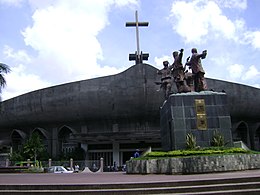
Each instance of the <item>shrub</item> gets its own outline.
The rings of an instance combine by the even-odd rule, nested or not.
[[[29,169],[24,172],[33,173],[43,173],[44,172],[44,168],[40,167],[35,167],[37,166],[33,167],[27,168]]]
[[[186,148],[191,150],[196,149],[196,138],[192,133],[188,133],[186,136]]]
[[[145,157],[141,157],[146,159],[149,158],[160,158],[179,157],[195,156],[208,155],[221,155],[232,154],[251,153],[255,153],[257,152],[250,151],[240,148],[232,148],[216,147],[213,147],[209,148],[203,148],[195,150],[177,150],[166,152],[159,151],[151,152],[145,155]]]
[[[223,147],[225,145],[224,141],[224,137],[219,131],[215,130],[212,138],[211,145],[214,147]]]

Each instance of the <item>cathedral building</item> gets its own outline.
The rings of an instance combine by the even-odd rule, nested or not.
[[[106,166],[111,166],[115,162],[122,165],[133,156],[136,149],[143,151],[151,146],[153,150],[161,150],[160,109],[164,101],[163,92],[158,90],[159,86],[154,83],[158,80],[157,69],[148,64],[141,63],[133,66],[121,73],[114,75],[63,84],[42,89],[18,96],[0,103],[0,147],[12,147],[13,151],[18,150],[29,136],[34,132],[39,133],[50,156],[53,158],[57,157],[60,153],[69,153],[79,146],[85,151],[86,159],[93,160],[103,157]],[[242,140],[249,148],[260,151],[260,89],[240,84],[207,78],[208,88],[221,92],[225,91],[227,96],[232,125],[232,137],[233,141]]]

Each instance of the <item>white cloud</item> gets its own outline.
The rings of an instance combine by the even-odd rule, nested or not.
[[[239,9],[244,10],[247,8],[247,0],[215,0],[216,3],[218,3],[218,5],[222,7],[234,9],[235,8]]]
[[[233,21],[226,16],[222,11],[221,8],[228,8],[245,10],[247,7],[247,0],[230,0],[232,1],[224,0],[217,0],[213,1],[203,0],[186,1],[182,0],[177,0],[172,3],[171,14],[169,18],[171,21],[173,30],[182,37],[186,43],[201,44],[213,39],[222,41],[225,40],[233,40],[237,44],[247,44],[251,46],[256,49],[260,49],[260,31],[258,30],[253,31],[248,29],[245,22],[243,18],[237,18]]]
[[[227,38],[233,38],[235,34],[236,27],[234,23],[225,16],[219,6],[213,1],[208,1],[196,0],[189,2],[181,1],[177,1],[173,2],[172,6],[170,19],[174,21],[172,21],[173,28],[178,34],[184,38],[185,42],[190,43],[200,43],[204,41],[209,33],[215,36],[223,36]]]
[[[106,21],[105,15],[101,15],[100,17],[94,17],[89,14],[82,13],[83,10],[74,10],[68,6],[61,6],[63,5],[54,7],[51,6],[46,9],[38,10],[33,15],[34,24],[32,27],[28,27],[23,33],[27,45],[29,45],[39,52],[38,58],[38,62],[48,59],[48,64],[42,64],[43,69],[46,71],[51,71],[57,69],[61,71],[60,81],[67,79],[64,77],[71,78],[76,76],[79,74],[89,75],[86,77],[92,77],[88,69],[90,64],[92,66],[97,66],[97,59],[102,59],[102,51],[101,46],[96,37],[99,31],[105,27]],[[56,69],[52,69],[54,65]],[[53,63],[51,62],[53,58]]]
[[[208,59],[212,62],[209,63],[214,64],[215,64],[220,67],[224,67],[228,64],[232,63],[232,60],[230,54],[226,53],[225,54],[218,56],[214,56]]]
[[[241,43],[251,44],[255,49],[260,49],[260,31],[248,31],[244,33],[244,36],[242,40],[241,39]]]
[[[10,61],[12,72],[6,76],[8,88],[3,90],[3,99],[5,99],[33,90],[52,85],[100,76],[115,74],[123,70],[123,68],[110,67],[109,64],[98,65],[98,60],[103,60],[102,47],[97,37],[102,30],[109,24],[108,16],[109,12],[112,7],[131,6],[138,6],[138,0],[102,0],[97,1],[87,0],[77,0],[76,2],[69,0],[28,0],[33,11],[32,18],[32,25],[23,29],[22,33],[26,45],[37,51],[33,57],[29,56],[24,50],[20,50],[16,51],[10,47],[5,46],[3,53]],[[14,4],[23,1],[9,1],[9,3]]]
[[[17,66],[12,68],[10,73],[6,74],[5,78],[7,82],[7,88],[4,89],[1,95],[3,100],[9,99],[9,98],[26,93],[31,91],[50,86],[51,84],[47,82],[42,80],[39,76],[33,74],[29,74],[26,72],[26,68],[24,65],[20,64]]]
[[[208,33],[205,22],[197,20],[196,16],[198,16],[195,9],[194,8],[193,3],[187,3],[183,1],[177,1],[172,4],[171,15],[170,20],[172,20],[173,30],[177,32],[178,34],[184,38],[186,42],[200,42],[202,37]],[[195,25],[193,26],[197,28],[192,28],[190,24]]]
[[[42,5],[40,1],[34,2],[33,6],[37,8],[32,17],[33,19],[33,25],[25,29],[22,34],[23,34],[26,45],[30,46],[39,52],[36,61],[40,65],[47,76],[55,78],[57,82],[67,82],[81,78],[90,78],[99,75],[103,75],[104,69],[96,62],[103,59],[102,48],[96,36],[109,24],[108,17],[109,8],[114,5],[123,6],[130,4],[137,4],[137,1],[131,0],[125,0],[115,1],[111,0],[95,1],[86,1],[82,0],[76,2],[68,0],[58,0],[46,5],[47,4]],[[113,67],[108,70],[106,67],[106,71],[113,73],[120,71]],[[58,70],[59,76],[54,77]],[[43,5],[43,8],[38,7]]]
[[[205,17],[207,17],[207,22],[210,29],[211,30],[216,34],[219,33],[222,37],[222,35],[228,39],[232,39],[234,37],[236,28],[234,23],[225,16],[222,13],[222,12],[216,4],[212,3],[208,3],[208,4],[205,8],[206,14],[205,12]]]
[[[69,1],[76,6],[80,7],[86,5],[88,5],[87,6],[92,4],[96,5],[100,7],[101,5],[103,6],[107,6],[114,5],[118,7],[129,6],[138,6],[138,1],[140,0],[99,0],[95,2],[92,0],[77,0],[77,2]],[[34,9],[44,9],[50,6],[51,5],[57,5],[61,3],[63,3],[67,4],[68,0],[43,0],[28,0],[29,3],[33,10]],[[21,1],[23,1],[23,0],[19,0]],[[7,1],[9,0],[5,0]]]
[[[228,73],[229,73],[228,78],[235,79],[240,79],[244,70],[244,66],[239,64],[235,64],[227,67]]]
[[[10,58],[15,61],[26,63],[30,63],[31,62],[31,58],[27,53],[25,50],[19,50],[16,52],[15,53],[14,49],[7,45],[5,45],[3,51],[3,53],[6,59]]]
[[[138,0],[114,0],[112,1],[116,4],[115,5],[120,7],[125,6],[130,6],[128,5],[132,6],[130,5],[138,6]]]
[[[245,75],[241,78],[244,80],[251,80],[260,79],[260,71],[258,71],[256,67],[253,65],[248,68],[248,69],[245,73]]]
[[[11,6],[13,6],[17,7],[21,6],[24,1],[25,0],[0,0],[0,4]]]
[[[25,50],[21,50],[15,51],[14,49],[7,45],[5,45],[3,51],[4,58],[8,60],[8,65],[11,69],[11,72],[5,75],[4,76],[6,80],[7,84],[7,87],[3,89],[1,96],[1,99],[5,100],[18,95],[22,94],[45,87],[49,86],[52,84],[50,83],[45,81],[37,75],[32,73],[28,73],[30,72],[30,65],[33,61],[31,57],[29,56]]]
[[[227,69],[228,75],[225,76],[227,77],[223,79],[228,80],[230,80],[229,81],[241,83],[243,81],[249,83],[254,86],[257,87],[259,84],[256,83],[259,82],[260,76],[260,71],[253,65],[247,68],[246,66],[239,64],[233,64],[235,65],[228,66]]]
[[[170,56],[164,55],[161,57],[155,57],[154,59],[154,63],[155,67],[159,68],[157,69],[162,69],[163,67],[163,61],[169,61],[169,62],[171,65],[173,60]]]

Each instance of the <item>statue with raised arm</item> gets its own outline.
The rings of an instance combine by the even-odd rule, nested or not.
[[[183,51],[185,50],[181,49],[180,50],[179,49],[180,53],[178,51],[174,51],[173,54],[174,61],[172,67],[173,65],[173,70],[172,72],[174,80],[174,81],[176,84],[177,90],[179,93],[186,92],[190,92],[190,90],[188,86],[186,84],[184,78],[185,80],[185,77],[184,68],[182,63]]]
[[[161,75],[161,89],[162,87],[164,91],[164,95],[165,99],[169,99],[168,98],[171,92],[172,82],[171,72],[173,67],[171,64],[169,67],[169,62],[167,61],[163,61],[164,68],[160,70],[157,71],[157,74],[160,75]]]
[[[205,50],[200,54],[199,55],[196,48],[193,48],[191,51],[192,55],[189,61],[186,62],[186,65],[190,67],[192,69],[192,73],[194,76],[194,88],[196,92],[198,92],[203,91],[207,89],[207,85],[204,76],[205,72],[202,66],[201,59],[205,59],[207,54],[207,50]]]

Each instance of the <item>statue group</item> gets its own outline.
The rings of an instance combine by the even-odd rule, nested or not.
[[[158,70],[157,74],[162,76],[161,77],[161,82],[159,82],[159,83],[164,91],[165,97],[165,99],[168,99],[169,95],[171,94],[172,82],[175,82],[178,94],[179,93],[184,93],[194,91],[198,92],[206,90],[207,88],[206,82],[204,77],[205,71],[204,71],[202,66],[201,59],[205,59],[207,55],[207,50],[205,50],[200,54],[198,53],[196,48],[191,49],[192,56],[187,58],[184,68],[182,62],[183,53],[183,49],[178,50],[180,51],[174,51],[173,54],[174,61],[172,65],[170,65],[168,61],[163,61],[164,68],[160,70]],[[191,69],[191,73],[185,68]]]

